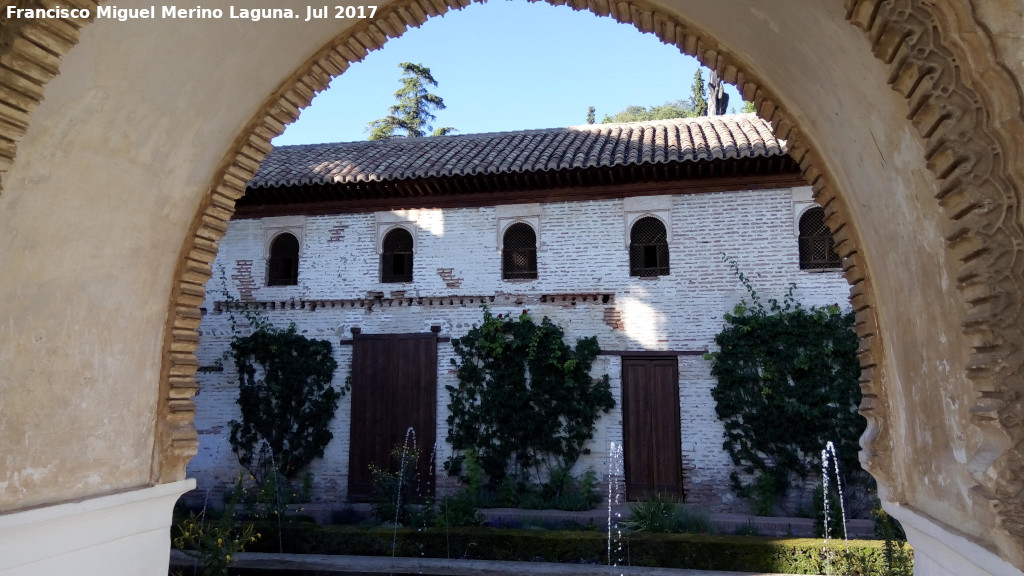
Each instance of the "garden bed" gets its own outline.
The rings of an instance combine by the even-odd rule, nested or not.
[[[615,564],[634,566],[802,574],[820,574],[825,572],[827,557],[821,539],[777,539],[753,536],[625,533],[609,547],[608,534],[603,531],[522,530],[487,528],[425,528],[421,529],[344,526],[322,526],[311,523],[287,523],[281,526],[279,537],[277,523],[262,523],[257,526],[263,537],[247,550],[257,552],[278,552],[280,543],[285,553],[367,556],[401,556],[421,558],[444,558],[607,565],[610,547]],[[832,572],[846,574],[885,574],[885,543],[880,541],[852,540],[848,556],[841,541],[829,547]]]

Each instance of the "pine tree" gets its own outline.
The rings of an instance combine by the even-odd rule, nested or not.
[[[708,105],[705,95],[705,87],[701,69],[702,68],[698,67],[695,74],[692,86],[692,109],[696,116],[703,116],[707,115]]]
[[[596,109],[594,106],[590,106],[587,113],[586,122],[589,126],[590,125],[594,124],[596,119]]]
[[[435,119],[434,111],[446,109],[442,97],[429,92],[429,87],[437,87],[438,83],[433,77],[429,68],[420,64],[404,62],[399,64],[399,68],[403,70],[401,81],[402,87],[394,93],[397,103],[390,107],[390,115],[369,123],[370,140],[383,140],[399,137],[424,137],[431,129],[431,124]],[[431,135],[444,135],[454,131],[453,127],[442,127],[434,131]]]

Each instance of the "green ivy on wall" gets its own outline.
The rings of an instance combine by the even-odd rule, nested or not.
[[[744,300],[725,316],[726,327],[714,338],[719,350],[704,356],[712,362],[711,372],[718,382],[712,391],[717,415],[725,428],[724,448],[744,474],[735,472],[730,476],[733,491],[751,501],[756,513],[770,515],[785,496],[793,480],[821,474],[820,453],[829,440],[837,447],[844,476],[862,484],[868,480],[858,463],[859,437],[865,429],[865,420],[856,412],[862,396],[859,385],[860,367],[857,356],[858,338],[853,328],[854,313],[841,311],[838,305],[806,308],[794,300],[792,284],[781,304],[771,298],[766,308],[746,277],[727,259],[748,291],[751,302]]]
[[[232,334],[229,351],[223,357],[233,359],[239,377],[239,393],[236,401],[240,408],[241,420],[231,420],[229,441],[239,460],[262,488],[271,486],[278,493],[282,481],[302,470],[315,458],[322,457],[326,446],[333,437],[329,427],[340,399],[350,388],[350,375],[339,390],[330,386],[338,363],[334,360],[330,341],[312,340],[298,333],[293,322],[285,329],[278,328],[250,304],[238,301],[227,291],[228,281],[224,269],[220,268],[221,290],[229,317]],[[251,332],[245,336],[234,312],[239,312],[247,321]],[[275,494],[274,499],[280,502],[280,496]]]
[[[447,440],[453,447],[453,458],[445,465],[451,474],[457,474],[465,452],[473,451],[491,486],[495,486],[508,476],[525,480],[538,480],[556,470],[568,470],[586,450],[585,443],[592,438],[596,421],[602,412],[608,413],[615,405],[607,375],[595,380],[590,375],[591,366],[600,350],[595,336],[578,340],[575,349],[564,342],[564,331],[547,317],[537,324],[525,309],[518,317],[494,315],[484,306],[483,323],[452,343],[459,360],[451,359],[457,370],[458,386],[446,386],[451,398]]]
[[[313,340],[297,333],[294,324],[282,330],[263,323],[250,335],[233,337],[230,350],[239,374],[239,393],[237,401],[241,411],[241,421],[231,420],[230,441],[242,464],[260,480],[271,470],[288,478],[305,467],[315,458],[322,457],[326,446],[333,436],[329,428],[340,398],[347,390],[337,390],[330,385],[337,365],[332,355],[331,343],[325,340]]]

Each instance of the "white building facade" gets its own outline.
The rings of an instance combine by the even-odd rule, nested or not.
[[[821,212],[790,163],[749,175],[756,163],[785,158],[785,143],[773,140],[767,125],[750,115],[576,128],[585,135],[576,147],[555,145],[554,156],[598,158],[593,163],[545,170],[546,185],[520,181],[471,200],[459,178],[479,177],[480,161],[472,169],[388,179],[362,164],[359,177],[337,176],[338,165],[375,143],[334,145],[333,156],[306,161],[326,181],[325,166],[336,172],[329,184],[273,174],[302,155],[323,154],[327,145],[279,149],[288,158],[267,164],[251,184],[251,205],[241,205],[222,242],[207,293],[199,351],[200,370],[196,420],[201,446],[187,469],[202,493],[233,484],[241,469],[228,441],[230,420],[239,418],[237,374],[229,361],[217,370],[233,335],[227,300],[249,302],[278,327],[293,323],[306,337],[330,340],[338,366],[333,385],[340,388],[351,373],[354,387],[367,386],[353,370],[355,348],[368,335],[433,335],[437,361],[427,367],[434,387],[432,430],[415,432],[424,439],[432,436],[438,493],[457,488],[439,465],[452,453],[446,441],[449,396],[444,386],[457,384],[450,339],[461,337],[482,320],[482,305],[496,314],[547,316],[564,328],[568,341],[596,335],[602,351],[591,373],[609,375],[617,407],[599,420],[589,452],[577,462],[577,474],[591,466],[604,478],[611,446],[626,444],[626,460],[638,451],[670,452],[662,457],[690,502],[713,511],[744,511],[746,506],[728,488],[733,465],[722,446],[723,429],[715,415],[709,362],[702,357],[723,327],[723,317],[746,295],[729,258],[764,297],[781,297],[792,283],[797,300],[805,305],[846,304],[849,290],[828,247],[815,254],[813,227]],[[339,504],[358,499],[350,490],[350,454],[367,436],[395,434],[353,416],[353,391],[340,400],[325,456],[312,465],[314,501]],[[640,414],[675,420],[678,444],[645,438],[623,413],[623,391],[639,385],[646,365],[670,366],[673,406],[640,407]],[[478,150],[493,150],[511,138],[519,150],[552,131],[460,136],[387,143],[421,148],[405,162],[428,160],[432,148],[489,137]],[[399,181],[412,185],[440,177],[455,199],[447,199],[437,183],[425,197],[380,198],[387,192],[339,192],[340,187]],[[517,171],[540,178],[521,157],[502,167],[500,154],[487,177],[496,182]],[[601,147],[624,149],[623,154],[608,153],[602,166]],[[467,151],[460,162],[470,164],[483,153]],[[694,177],[677,177],[700,165],[707,171]],[[362,195],[357,200],[323,200],[341,194]],[[565,186],[549,185],[561,173],[567,173]],[[399,381],[389,393],[402,395],[407,391]],[[314,186],[307,198],[293,191]],[[534,146],[533,156],[552,146]]]

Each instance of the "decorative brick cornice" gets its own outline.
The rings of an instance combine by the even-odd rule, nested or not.
[[[910,119],[924,141],[928,166],[940,184],[935,197],[946,218],[942,223],[949,260],[958,263],[957,285],[966,313],[962,323],[963,335],[971,347],[966,373],[978,395],[972,410],[972,425],[980,432],[980,442],[966,465],[977,484],[973,489],[975,515],[984,523],[986,510],[997,545],[1019,568],[1024,566],[1024,409],[1024,226],[1021,187],[1024,182],[1024,120],[1019,79],[1001,63],[990,33],[978,19],[972,2],[923,2],[908,0],[846,0],[847,18],[866,33],[876,56],[889,68],[889,85],[907,100]]]
[[[615,302],[614,293],[513,293],[499,292],[491,295],[454,294],[448,295],[401,297],[370,296],[365,298],[343,299],[293,299],[277,301],[252,301],[244,302],[218,301],[214,303],[213,314],[219,314],[235,310],[247,309],[268,312],[279,310],[300,310],[310,312],[339,309],[363,309],[368,311],[377,308],[410,307],[478,307],[482,305],[509,306],[517,307],[544,304],[566,307],[581,305],[602,305],[613,306]]]

